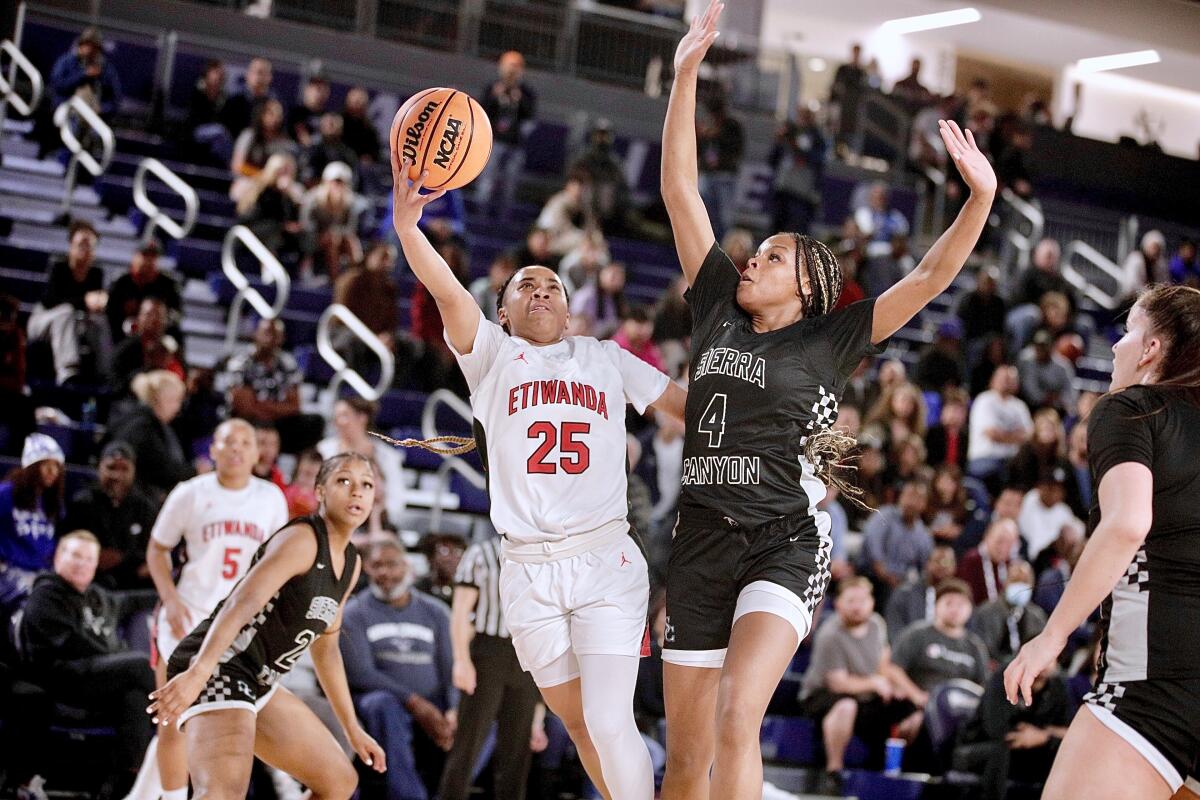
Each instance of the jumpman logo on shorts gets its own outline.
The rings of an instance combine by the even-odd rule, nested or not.
[[[522,351],[518,356],[513,359],[513,361],[522,361],[528,365],[531,365],[526,358],[525,353]]]
[[[633,563],[627,559],[623,551],[621,553],[621,562],[619,566],[623,567],[624,566]]]

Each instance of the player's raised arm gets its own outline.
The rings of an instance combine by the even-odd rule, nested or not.
[[[464,355],[471,351],[481,314],[479,307],[470,293],[459,282],[450,268],[421,231],[418,226],[425,205],[443,196],[445,189],[426,194],[420,194],[424,176],[414,183],[406,178],[411,163],[406,159],[399,164],[393,163],[393,222],[407,262],[420,282],[426,287],[434,298],[442,317],[446,331],[455,349]]]
[[[674,61],[675,74],[663,131],[661,177],[661,194],[670,218],[677,251],[683,272],[692,285],[704,259],[716,239],[698,187],[697,139],[695,122],[697,85],[699,66],[718,33],[715,26],[725,5],[717,0],[712,0],[704,13],[695,19],[678,46]]]
[[[876,302],[873,313],[872,342],[878,343],[895,333],[953,282],[977,242],[989,215],[997,184],[996,177],[986,157],[978,148],[970,131],[964,132],[952,121],[941,120],[938,125],[948,153],[972,192],[954,222],[937,240],[914,270],[882,294]]]

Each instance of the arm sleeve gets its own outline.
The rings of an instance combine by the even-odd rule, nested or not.
[[[86,77],[84,67],[73,52],[65,55],[56,62],[52,71],[50,82],[55,93],[64,101],[69,99],[79,85]]]
[[[823,339],[820,344],[825,348],[834,368],[843,381],[851,375],[863,357],[884,352],[886,341],[875,344],[871,342],[875,299],[869,298],[832,312],[827,316],[822,332]]]
[[[1109,395],[1101,399],[1088,419],[1088,442],[1089,460],[1093,475],[1093,485],[1098,487],[1105,474],[1120,463],[1131,462],[1142,464],[1152,469],[1154,464],[1153,425],[1156,415],[1144,408],[1133,392],[1127,391]]]
[[[669,378],[662,372],[628,352],[612,341],[605,341],[601,345],[621,374],[626,401],[632,404],[639,414],[644,413],[647,406],[658,400],[666,389]]]
[[[374,691],[386,691],[394,693],[403,703],[415,692],[409,687],[404,685],[397,675],[381,671],[376,667],[366,632],[366,620],[354,609],[348,609],[345,615],[343,626],[339,639],[339,645],[342,653],[348,685],[354,695],[358,695]]]
[[[469,587],[478,588],[480,583],[477,573],[482,557],[482,548],[478,543],[470,545],[463,555],[456,570],[454,581],[456,585]]]
[[[475,391],[493,364],[502,344],[507,336],[500,326],[487,320],[480,309],[478,326],[470,353],[463,355],[456,350],[447,333],[443,330],[443,338],[455,357],[471,391]]]
[[[733,302],[740,276],[738,270],[726,253],[714,242],[699,270],[693,284],[685,293],[685,298],[691,307],[694,321],[698,322],[708,316],[720,305]]]
[[[191,488],[186,483],[178,486],[170,492],[156,520],[151,533],[151,539],[169,549],[175,547],[182,539],[193,510],[193,500]]]

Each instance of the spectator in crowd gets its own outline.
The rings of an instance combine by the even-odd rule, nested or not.
[[[866,254],[870,259],[888,255],[892,248],[892,238],[898,234],[907,236],[909,232],[909,222],[900,211],[890,206],[889,190],[887,184],[881,181],[871,185],[867,193],[866,204],[855,209],[854,220],[858,228],[868,241]]]
[[[555,255],[563,256],[580,246],[591,229],[595,226],[584,180],[580,175],[570,175],[567,180],[564,187],[550,198],[543,207],[536,221],[535,225],[548,233],[550,239],[549,248]]]
[[[655,525],[665,520],[673,519],[680,490],[684,428],[682,422],[666,415],[657,415],[651,438],[644,450],[644,460],[651,469],[643,470],[642,474],[647,477],[647,485],[651,486],[654,505],[650,514]]]
[[[835,72],[831,87],[830,102],[837,110],[837,144],[844,147],[848,145],[850,138],[857,130],[859,107],[863,95],[867,88],[867,75],[861,60],[862,56],[861,44],[855,43],[851,47],[851,57],[849,62],[840,65]]]
[[[1060,743],[1075,713],[1066,682],[1058,673],[1058,664],[1052,660],[1048,667],[1034,679],[1032,686],[1032,705],[1010,703],[1006,697],[1002,671],[997,671],[988,682],[976,712],[960,733],[959,744],[954,753],[954,769],[980,774],[981,800],[1004,800],[1010,780],[1028,784],[1042,784],[1048,776]]]
[[[261,479],[274,484],[282,491],[286,490],[287,484],[278,465],[278,459],[281,451],[280,434],[276,427],[268,422],[259,422],[254,424],[254,430],[258,457],[251,471],[254,476]]]
[[[1171,278],[1166,249],[1166,239],[1159,230],[1151,230],[1142,235],[1139,248],[1129,253],[1122,265],[1121,291],[1126,305],[1132,305],[1138,292],[1149,284],[1169,282]]]
[[[956,569],[956,557],[953,549],[947,545],[938,544],[932,549],[921,574],[912,576],[892,593],[886,605],[885,616],[889,640],[894,644],[905,630],[918,623],[933,621],[936,601],[936,590],[945,580],[954,578]]]
[[[33,398],[25,395],[27,362],[25,327],[20,317],[21,303],[14,295],[0,293],[0,407],[5,409],[4,417],[0,421],[0,439],[7,438],[7,442],[0,443],[0,455],[18,455],[20,447],[27,435],[35,429],[35,404]]]
[[[492,153],[483,172],[477,180],[476,198],[489,216],[503,218],[508,215],[513,207],[525,159],[525,139],[534,126],[537,107],[536,92],[524,81],[525,61],[521,53],[514,50],[502,54],[497,63],[498,78],[481,91],[481,104],[490,121],[493,134]]]
[[[1066,466],[1066,434],[1058,412],[1049,408],[1039,410],[1033,417],[1033,434],[1029,441],[1022,445],[1008,466],[1008,474],[1007,485],[1025,491],[1033,488],[1041,475],[1047,471]]]
[[[878,297],[914,269],[916,262],[910,251],[908,234],[898,232],[892,234],[887,245],[877,248],[875,253],[869,252],[872,245],[867,244],[868,252],[865,261],[859,257],[861,250],[856,250],[854,255],[843,260],[843,270],[849,269],[851,265],[859,265],[853,277],[856,284],[860,275],[862,290],[866,296]],[[843,299],[847,298],[843,289]]]
[[[571,323],[575,332],[604,339],[612,335],[628,312],[629,307],[624,292],[626,281],[625,266],[619,262],[612,262],[602,268],[594,280],[578,290],[570,300]]]
[[[343,141],[358,157],[360,164],[372,164],[378,161],[382,144],[378,131],[369,116],[369,93],[365,87],[357,86],[350,89],[347,95],[342,112],[343,124]]]
[[[28,593],[38,573],[50,565],[54,548],[55,531],[64,508],[65,457],[58,443],[46,434],[32,433],[25,439],[19,468],[12,470],[0,486],[0,609],[11,607]]]
[[[620,326],[612,338],[622,348],[628,351],[660,371],[664,370],[661,353],[652,339],[653,331],[653,318],[650,309],[644,306],[633,306],[621,320]]]
[[[922,67],[922,60],[915,56],[911,62],[909,74],[895,83],[892,89],[891,96],[903,104],[913,115],[920,109],[930,104],[935,97],[925,86],[921,84],[919,75]]]
[[[350,168],[351,176],[346,182],[349,187],[356,183],[358,159],[357,154],[343,141],[344,123],[341,115],[332,111],[322,114],[319,120],[318,134],[303,151],[301,175],[301,179],[306,186],[312,186],[322,176],[327,165],[340,162]]]
[[[129,271],[112,283],[108,290],[107,315],[113,342],[119,344],[127,335],[126,329],[134,324],[142,302],[147,296],[161,299],[171,315],[178,316],[182,310],[182,303],[178,284],[172,277],[160,271],[158,264],[161,249],[156,241],[152,240],[138,247],[131,258]]]
[[[422,539],[420,546],[429,564],[429,572],[415,582],[415,588],[428,595],[442,601],[449,607],[452,603],[456,572],[467,546],[462,536],[450,533],[431,532]]]
[[[445,339],[444,332],[445,328],[440,309],[428,288],[423,283],[417,283],[412,292],[410,310],[410,327],[412,336],[424,347],[416,369],[424,376],[424,386],[427,391],[445,387],[456,389],[461,396],[466,396],[465,383]],[[435,247],[461,285],[466,286],[469,280],[469,266],[467,253],[459,244],[447,243]]]
[[[105,56],[103,39],[99,29],[92,27],[85,28],[73,44],[72,50],[59,57],[52,67],[49,82],[55,108],[77,96],[105,120],[110,120],[119,108],[122,98],[122,88],[116,68]]]
[[[914,371],[914,380],[922,390],[941,394],[949,389],[959,387],[965,383],[965,362],[962,341],[964,330],[962,323],[955,317],[949,317],[938,326],[934,341],[923,348]]]
[[[724,250],[740,273],[746,269],[749,259],[755,254],[756,244],[751,232],[744,228],[739,227],[730,229],[721,240],[721,249]]]
[[[1015,560],[1010,563],[1005,586],[1001,595],[978,606],[968,627],[982,639],[994,664],[1003,664],[1017,653],[1022,645],[1043,631],[1048,617],[1043,610],[1031,602],[1034,584],[1034,571],[1027,561]]]
[[[1020,355],[1019,368],[1022,398],[1033,408],[1045,408],[1069,411],[1073,409],[1077,393],[1074,384],[1074,369],[1067,360],[1053,351],[1053,335],[1045,330],[1038,330],[1033,337],[1032,344]]]
[[[947,465],[955,465],[965,470],[967,463],[967,423],[970,398],[964,389],[948,389],[943,395],[938,423],[930,428],[925,437],[928,464],[935,468]]]
[[[1076,333],[1076,327],[1071,315],[1070,300],[1060,292],[1047,292],[1042,298],[1039,304],[1039,309],[1041,313],[1041,320],[1034,333],[1043,332],[1049,333],[1053,342]]]
[[[352,190],[353,172],[345,162],[331,161],[325,165],[321,174],[321,182],[304,194],[299,213],[300,224],[305,234],[304,251],[307,257],[313,259],[315,271],[326,274],[331,281],[335,281],[347,265],[357,264],[363,260],[362,245],[358,236],[361,217],[368,209],[368,201]]]
[[[985,344],[992,336],[1003,336],[1008,305],[998,291],[999,272],[995,266],[990,265],[981,268],[977,273],[974,288],[962,296],[955,308],[956,315],[962,323],[965,352],[968,366],[973,367],[980,361]]]
[[[683,295],[688,288],[686,277],[682,275],[675,279],[659,299],[653,313],[654,325],[652,340],[658,345],[669,374],[677,374],[677,369],[688,361],[688,351],[692,328],[691,312]]]
[[[230,168],[235,177],[230,189],[231,198],[238,201],[247,184],[244,179],[254,177],[264,170],[273,155],[286,155],[294,159],[298,152],[295,142],[288,136],[284,123],[283,105],[277,100],[271,98],[256,106],[253,114],[252,125],[242,130],[235,140]]]
[[[260,319],[255,329],[253,344],[230,356],[225,362],[219,376],[218,385],[225,396],[232,416],[240,417],[254,424],[270,423],[278,430],[283,452],[296,453],[313,446],[321,437],[325,421],[318,415],[301,413],[299,389],[303,376],[295,357],[283,347],[286,333],[283,321],[277,318],[273,320]]]
[[[907,434],[904,438],[894,441],[887,455],[888,461],[884,476],[886,484],[886,499],[890,504],[898,496],[905,483],[911,480],[929,481],[930,471],[926,463],[927,455],[922,437],[916,434]]]
[[[156,369],[138,375],[132,380],[131,389],[138,402],[136,407],[114,423],[110,429],[110,438],[127,442],[132,449],[138,467],[135,483],[146,491],[153,498],[161,498],[178,483],[193,476],[195,472],[171,424],[181,409],[186,387],[177,374],[166,370]]]
[[[1001,187],[1010,189],[1016,196],[1028,201],[1033,197],[1032,177],[1029,166],[1029,154],[1034,144],[1030,127],[1006,114],[992,139],[994,163],[998,180]]]
[[[722,90],[711,93],[704,105],[706,112],[696,124],[699,179],[699,191],[709,213],[715,236],[719,241],[734,223],[736,189],[738,173],[745,148],[745,137],[741,123],[729,113],[727,100]]]
[[[276,97],[270,87],[273,79],[271,62],[264,58],[255,58],[250,61],[244,73],[244,87],[242,91],[228,99],[223,110],[222,117],[227,129],[236,137],[249,127],[259,108]],[[282,131],[283,117],[283,109],[280,105],[278,122]],[[235,175],[239,171],[234,169]]]
[[[868,521],[864,529],[863,550],[863,570],[870,578],[881,603],[885,604],[891,591],[921,569],[928,559],[933,547],[932,537],[922,518],[928,504],[929,486],[919,479],[911,479],[904,484],[896,504],[882,507]]]
[[[989,657],[983,642],[965,628],[973,610],[970,588],[962,581],[951,577],[936,586],[934,614],[932,622],[917,622],[905,630],[894,644],[893,663],[920,692],[910,694],[917,707],[923,707],[928,701],[928,693],[941,684],[953,680],[968,680],[982,687],[989,673]]]
[[[99,237],[93,225],[85,220],[76,220],[68,227],[68,251],[65,258],[51,257],[47,272],[48,277],[44,294],[30,315],[27,326],[29,342],[48,342],[52,351],[56,381],[60,385],[75,382],[99,382],[107,370],[112,347],[108,325],[103,315],[109,298],[103,287],[103,271],[93,262]]]
[[[287,502],[289,519],[314,513],[320,505],[315,492],[316,481],[323,459],[317,450],[310,448],[299,452],[291,481],[284,490],[284,495]]]
[[[902,381],[882,390],[882,394],[871,409],[863,423],[865,434],[875,439],[886,452],[896,444],[907,440],[910,435],[924,436],[926,431],[927,411],[923,396],[916,386],[906,381]]]
[[[1083,540],[1085,526],[1064,501],[1065,497],[1066,470],[1059,465],[1042,471],[1034,488],[1025,495],[1018,520],[1018,524],[1028,558],[1035,563],[1044,550],[1061,538],[1069,542]]]
[[[1000,336],[989,336],[981,344],[981,354],[976,364],[971,368],[968,389],[971,396],[975,397],[987,391],[996,371],[1001,367],[1010,364],[1004,338]]]
[[[245,225],[274,253],[287,259],[292,258],[301,251],[300,236],[303,230],[299,217],[300,204],[303,200],[303,187],[296,180],[296,164],[292,155],[280,152],[270,156],[261,172],[250,179],[235,204],[240,223]]]
[[[969,515],[975,504],[969,497],[964,484],[962,469],[956,464],[938,466],[931,482],[930,502],[925,515],[926,522],[935,541],[953,546],[962,534]]]
[[[518,269],[518,263],[510,254],[502,253],[495,256],[490,263],[487,274],[478,278],[470,284],[469,289],[488,321],[499,324],[498,312],[496,300],[500,290]]]
[[[330,94],[329,82],[322,75],[315,74],[308,77],[302,90],[300,103],[288,109],[286,117],[286,132],[302,148],[310,147],[318,133],[319,121],[326,112]]]
[[[371,548],[366,570],[370,580],[369,591],[356,595],[346,604],[340,641],[349,685],[364,729],[377,740],[387,755],[387,797],[424,800],[435,792],[447,750],[451,749],[457,724],[458,691],[452,684],[452,656],[449,611],[442,603],[412,588],[413,575],[402,544],[395,536],[379,538]]]
[[[461,691],[457,728],[437,794],[440,800],[466,800],[472,781],[472,772],[494,722],[496,726],[496,749],[492,757],[495,797],[524,800],[534,740],[545,737],[536,710],[541,698],[530,676],[520,668],[503,615],[499,592],[501,557],[499,536],[473,543],[463,555],[455,576],[451,617],[454,686]]]
[[[141,301],[136,318],[130,329],[130,334],[114,351],[111,370],[111,389],[119,394],[127,391],[134,376],[146,370],[161,369],[170,371],[181,379],[186,378],[186,366],[177,340],[167,333],[168,309],[163,300],[150,295]]]
[[[320,441],[317,446],[318,452],[326,459],[342,452],[353,451],[373,460],[378,468],[377,473],[387,485],[388,493],[376,492],[386,501],[375,505],[385,509],[391,520],[401,520],[405,507],[405,490],[406,484],[402,467],[402,453],[398,449],[388,446],[368,435],[368,431],[373,425],[377,409],[375,404],[358,397],[347,397],[338,399],[334,408],[334,426],[335,434]]]
[[[1095,498],[1091,472],[1088,460],[1088,438],[1086,421],[1079,420],[1068,436],[1067,465],[1068,480],[1067,485],[1067,503],[1078,518],[1087,520]]]
[[[807,234],[814,220],[821,200],[822,182],[828,145],[813,111],[804,103],[797,105],[796,120],[789,120],[779,129],[768,162],[772,169],[773,209],[772,230]]]
[[[997,518],[990,523],[979,546],[965,553],[962,557],[958,566],[957,576],[971,586],[973,602],[978,606],[999,598],[1003,595],[1011,566],[1017,555],[1017,547],[1019,540],[1019,529],[1015,520],[1007,518]]]
[[[816,506],[830,515],[830,570],[831,580],[838,581],[855,575],[853,566],[849,563],[847,537],[849,530],[849,518],[844,506],[839,500],[840,492],[839,487],[831,486],[822,500]]]
[[[861,576],[840,582],[834,604],[836,614],[819,627],[815,636],[811,660],[803,679],[801,701],[804,712],[821,726],[826,757],[823,793],[841,795],[841,775],[847,746],[855,733],[874,750],[871,762],[876,767],[880,766],[882,745],[892,726],[911,716],[916,709],[909,698],[900,692],[891,679],[890,656],[884,620],[875,611],[870,582]]]
[[[1019,285],[1011,300],[1011,309],[1008,313],[1005,326],[1012,352],[1020,352],[1042,320],[1040,305],[1043,296],[1049,292],[1060,292],[1070,301],[1072,314],[1077,307],[1076,296],[1072,286],[1061,273],[1060,267],[1061,249],[1057,241],[1048,237],[1038,242],[1032,254],[1032,265],[1022,273]]]
[[[156,599],[152,591],[123,596],[109,592],[94,582],[101,546],[93,534],[79,529],[63,536],[54,553],[54,573],[42,575],[32,589],[19,629],[26,658],[51,696],[58,702],[100,714],[116,729],[112,774],[107,781],[106,797],[122,797],[130,789],[152,734],[152,724],[145,710],[149,693],[154,689],[154,677],[144,653],[126,650],[116,634],[124,618],[136,611],[151,609]]]
[[[145,563],[145,555],[150,533],[159,508],[136,483],[136,456],[131,446],[119,439],[110,442],[101,450],[97,480],[77,492],[68,505],[62,528],[66,530],[88,529],[98,538],[100,548],[96,582],[111,590],[153,589]]]
[[[524,243],[512,250],[511,254],[519,269],[525,266],[535,265],[544,266],[552,270],[557,271],[560,259],[554,255],[550,248],[550,233],[544,229],[534,226],[528,231]]]
[[[1170,277],[1172,282],[1200,288],[1200,260],[1197,256],[1197,243],[1192,239],[1184,239],[1179,244],[1176,254],[1171,258],[1169,266]]]
[[[191,141],[196,145],[201,159],[214,165],[226,166],[232,161],[234,132],[226,126],[225,108],[229,98],[225,88],[226,74],[223,62],[217,59],[210,59],[204,66],[190,93],[185,128]]]
[[[586,150],[571,164],[570,173],[584,177],[589,188],[592,215],[606,235],[622,232],[626,227],[631,206],[629,191],[623,168],[613,151],[613,134],[610,122],[603,118],[595,121],[588,137]]]
[[[612,261],[606,241],[598,228],[590,228],[575,248],[566,254],[559,263],[559,276],[564,282],[564,287],[569,293],[591,281],[603,266]]]
[[[1016,367],[1006,365],[997,368],[986,391],[977,396],[970,412],[969,427],[968,474],[989,483],[989,489],[995,491],[997,483],[1008,462],[1032,433],[1033,423],[1028,407],[1016,394],[1019,378]]]
[[[399,327],[399,287],[394,276],[397,254],[395,246],[385,241],[377,241],[368,248],[361,268],[344,273],[334,285],[334,302],[345,305],[385,346],[396,351],[396,333]],[[378,356],[347,328],[338,325],[331,334],[334,345],[352,367],[363,374],[378,362]]]

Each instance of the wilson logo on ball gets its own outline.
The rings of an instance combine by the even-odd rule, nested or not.
[[[418,155],[418,148],[422,140],[425,129],[430,119],[439,106],[440,102],[428,102],[421,111],[416,121],[405,132],[405,140],[403,148],[403,156],[415,162]]]
[[[490,156],[492,141],[491,125],[481,106],[465,93],[450,88],[431,88],[415,94],[404,103],[394,117],[390,138],[392,157],[398,167],[401,160],[409,161],[407,179],[417,181],[424,175],[423,188],[427,190],[454,189],[467,185],[478,176]]]

